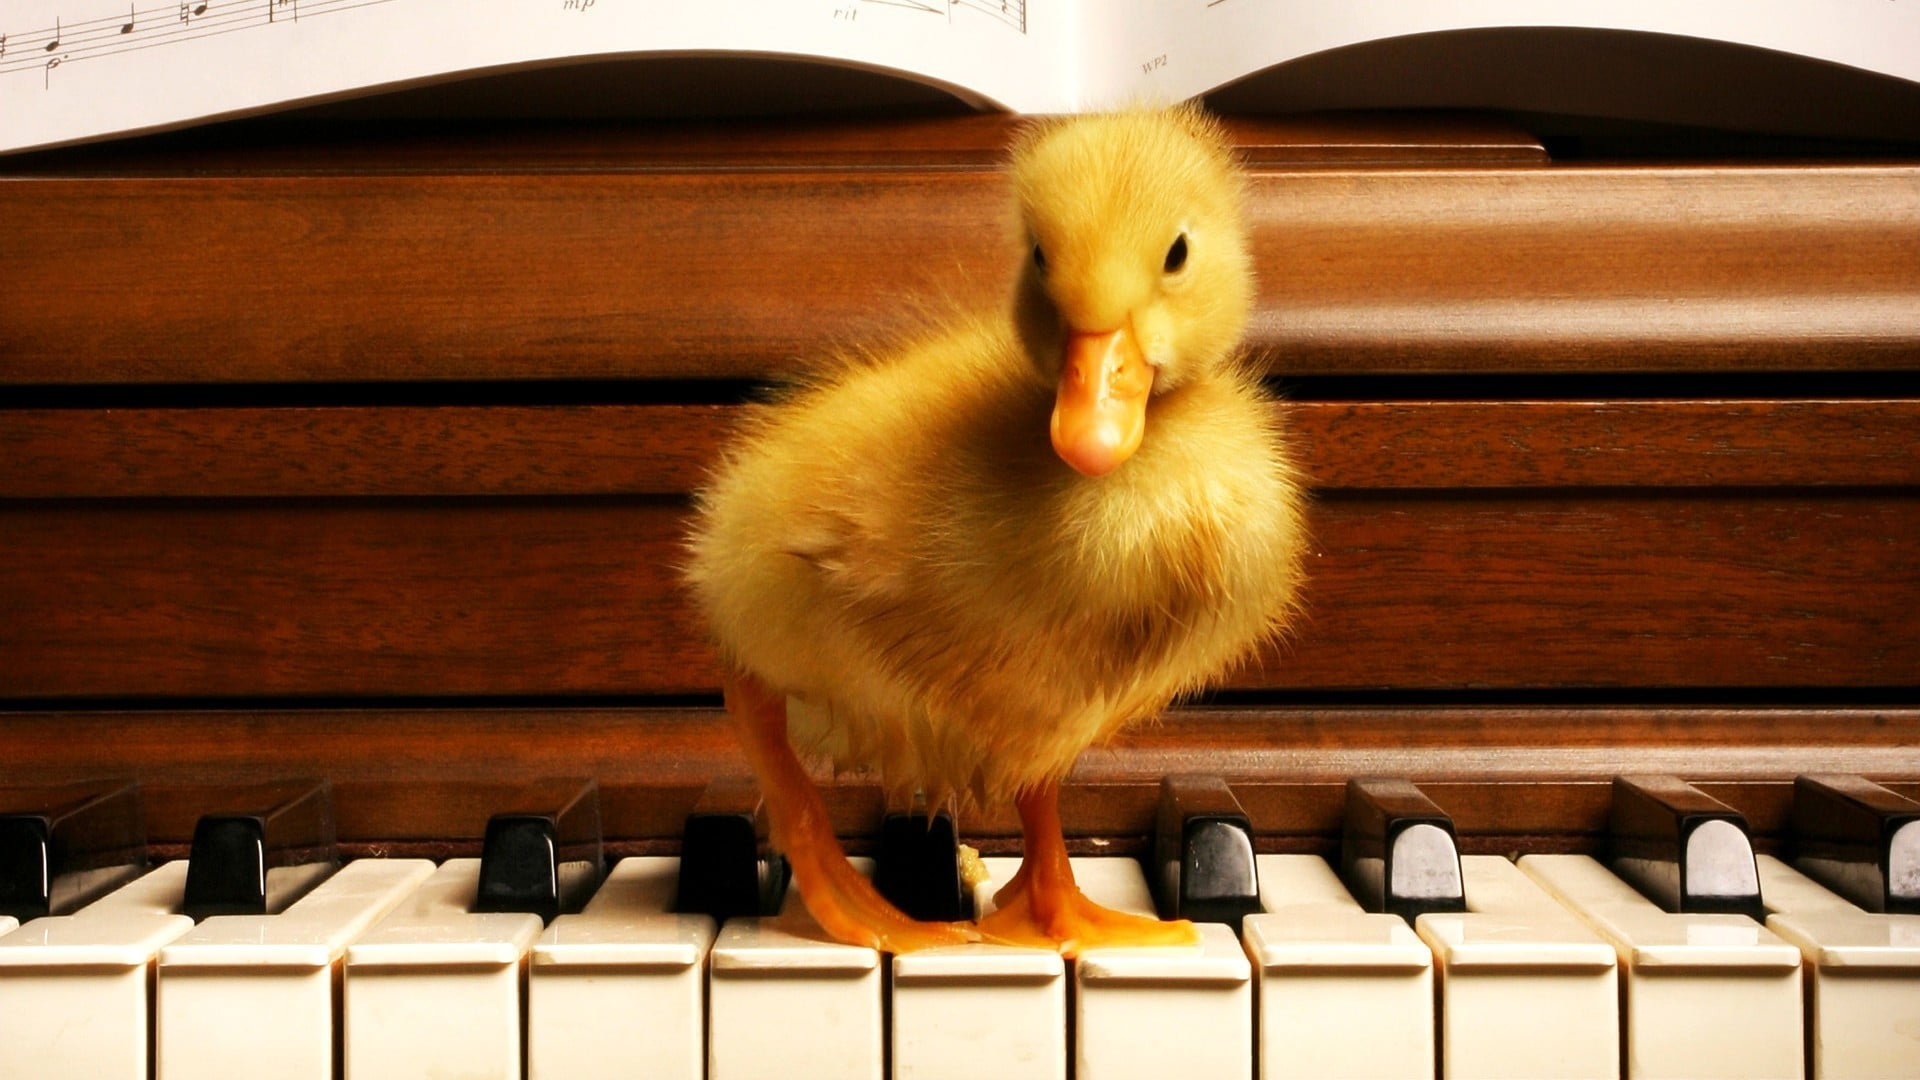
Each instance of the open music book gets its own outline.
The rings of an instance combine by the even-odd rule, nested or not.
[[[794,56],[889,73],[941,87],[974,104],[1026,112],[1076,111],[1134,100],[1175,100],[1215,90],[1312,58],[1347,57],[1294,82],[1269,105],[1530,108],[1570,106],[1629,115],[1664,111],[1645,102],[1650,86],[1670,98],[1720,97],[1738,117],[1801,97],[1793,86],[1758,85],[1770,69],[1749,64],[1713,70],[1727,56],[1788,58],[1807,70],[1860,75],[1864,85],[1920,87],[1920,0],[1385,0],[445,0],[7,0],[0,7],[0,152],[86,140],[487,73],[644,56]],[[1674,121],[1713,121],[1699,100],[1670,100]],[[1705,51],[1660,51],[1659,42],[1708,43]],[[1577,39],[1570,64],[1550,47]],[[1842,127],[1876,129],[1872,116]],[[1352,50],[1397,42],[1373,55]],[[1891,127],[1920,127],[1906,115]]]

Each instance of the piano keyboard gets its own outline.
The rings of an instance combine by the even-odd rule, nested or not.
[[[193,919],[183,914],[194,857],[164,864],[69,913],[23,918],[0,935],[0,1077],[469,1077],[1002,1077],[1101,1080],[1173,1077],[1885,1077],[1920,1076],[1920,913],[1872,911],[1778,858],[1748,855],[1763,915],[1670,910],[1603,861],[1583,855],[1449,856],[1426,829],[1449,835],[1405,788],[1354,789],[1376,834],[1380,865],[1356,884],[1337,859],[1266,853],[1252,859],[1253,899],[1240,923],[1206,922],[1195,948],[1092,950],[1069,962],[1051,952],[982,944],[895,957],[824,941],[791,892],[776,914],[724,917],[676,911],[678,858],[624,858],[550,920],[488,900],[482,860],[361,859],[347,863],[274,911]],[[1085,892],[1109,906],[1149,913],[1172,902],[1134,859],[1078,858],[1073,865]],[[1690,811],[1671,819],[1679,882],[1738,860],[1746,838],[1719,849],[1721,828],[1698,829]],[[1875,819],[1888,883],[1909,877],[1906,807]],[[989,857],[973,900],[982,911],[1018,861]],[[1429,911],[1391,915],[1397,882]],[[1616,833],[1611,846],[1643,863],[1651,856]]]

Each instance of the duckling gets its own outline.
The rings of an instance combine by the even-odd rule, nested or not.
[[[1058,812],[1059,784],[1082,750],[1212,682],[1282,630],[1296,605],[1304,542],[1301,488],[1274,413],[1238,349],[1254,291],[1242,211],[1243,181],[1219,126],[1195,107],[1177,106],[1036,122],[1015,141],[1010,168],[1024,263],[1008,310],[945,319],[893,348],[839,361],[751,423],[697,497],[686,577],[726,665],[725,706],[762,787],[774,844],[787,854],[807,908],[831,937],[896,952],[977,939],[1044,945],[1071,955],[1094,946],[1192,942],[1192,926],[1113,912],[1089,902],[1074,884]],[[979,924],[915,922],[892,907],[848,864],[797,749],[876,770],[889,789],[967,805],[1014,803],[1023,828],[1023,865]]]

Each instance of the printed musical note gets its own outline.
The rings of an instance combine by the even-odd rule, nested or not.
[[[54,18],[54,26],[27,32],[14,25],[0,36],[0,77],[35,70],[42,72],[44,85],[50,83],[49,71],[54,67],[150,50],[307,17],[359,11],[375,7],[410,4],[417,0],[117,0],[110,5],[101,1],[102,8],[130,2],[127,12],[81,17],[70,11]],[[0,0],[0,12],[11,12],[11,0]]]
[[[49,54],[54,54],[60,47],[64,34],[63,25],[59,17],[56,17],[56,25],[43,51]],[[51,71],[62,64],[65,57],[61,55],[51,55],[42,65],[43,77],[43,89],[50,88]]]
[[[41,70],[44,86],[51,86],[51,69],[79,63],[89,72],[93,62],[161,50],[172,51],[176,46],[234,34],[248,35],[270,25],[310,18],[348,17],[376,8],[432,7],[430,0],[111,0],[47,0],[48,8],[72,6],[47,27],[24,28],[14,21],[16,0],[0,0],[0,17],[12,23],[0,37],[0,85],[16,74],[24,82],[32,70]],[[903,16],[941,14],[952,20],[989,20],[1026,34],[1026,0],[838,0],[827,9],[850,23],[856,12],[889,9]],[[539,6],[598,12],[609,7],[607,0],[538,0]],[[122,1],[131,4],[124,14],[116,10]],[[0,145],[11,141],[0,131]]]

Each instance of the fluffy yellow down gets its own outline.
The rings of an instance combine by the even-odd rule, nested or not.
[[[827,751],[842,767],[872,766],[891,790],[990,802],[1067,771],[1083,748],[1217,678],[1279,630],[1295,604],[1303,545],[1300,492],[1273,409],[1235,355],[1253,292],[1240,209],[1242,180],[1221,137],[1200,113],[1185,108],[1076,118],[1037,125],[1016,144],[1012,170],[1026,268],[1007,310],[945,320],[900,347],[841,363],[754,420],[699,497],[686,576],[724,659],[790,696],[795,745]],[[1142,448],[1115,471],[1095,480],[1072,471],[1052,451],[1047,430],[1066,332],[1108,330],[1129,319],[1156,374]]]

